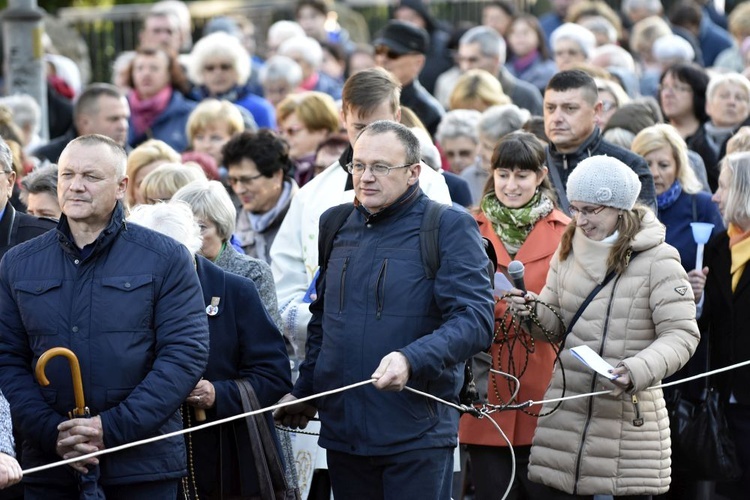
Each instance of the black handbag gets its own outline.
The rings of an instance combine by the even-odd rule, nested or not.
[[[728,481],[739,479],[742,473],[734,442],[730,433],[718,391],[710,386],[709,377],[705,377],[705,389],[697,402],[684,397],[677,388],[668,403],[672,449],[672,467],[683,474],[697,480]],[[709,368],[710,345],[706,365],[706,372]]]
[[[301,496],[298,488],[290,486],[285,478],[284,467],[276,443],[271,433],[275,432],[269,425],[263,413],[245,418],[257,474],[260,486],[260,500],[300,500]],[[236,379],[236,383],[240,393],[244,413],[257,410],[261,408],[254,390],[249,382],[243,379]]]

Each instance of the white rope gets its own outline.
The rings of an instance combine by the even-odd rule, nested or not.
[[[228,417],[223,419],[165,434],[101,450],[88,454],[47,464],[22,471],[23,475],[30,474],[78,462],[173,437],[212,427],[236,420],[278,409],[356,388],[373,383],[375,379],[369,379],[339,388],[295,400],[277,404],[257,410]],[[750,365],[750,360],[739,363],[668,383],[649,387],[645,390],[652,390],[675,385]],[[598,391],[559,398],[537,401],[530,400],[525,403],[526,406],[532,406],[608,394],[612,391]],[[406,386],[405,389],[451,407],[465,413],[466,408],[421,391]],[[513,379],[516,383],[513,400],[517,394],[520,387],[520,381],[512,375],[492,369],[491,372]],[[510,447],[509,440],[493,419],[488,418],[498,429]],[[513,469],[515,472],[515,456],[511,447],[513,463]],[[488,417],[486,411],[483,416]]]
[[[193,432],[251,416],[319,398],[373,383],[375,379],[369,379],[363,381],[332,390],[286,402],[277,404],[257,410],[236,415],[219,420],[169,433],[101,450],[88,454],[73,458],[63,460],[21,471],[25,475],[101,456],[165,439]]]

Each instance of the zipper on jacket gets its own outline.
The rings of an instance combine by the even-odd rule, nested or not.
[[[381,319],[384,303],[385,281],[388,263],[388,259],[385,259],[382,264],[377,277],[376,284],[376,319]]]
[[[344,262],[341,275],[340,282],[340,292],[339,309],[338,313],[341,314],[343,309],[344,304],[345,288],[345,279],[349,261],[349,257],[347,257]]]
[[[580,441],[576,460],[575,477],[573,495],[577,495],[578,481],[579,483],[582,457],[582,452],[585,441],[586,434],[592,418],[593,408],[593,402],[594,398],[588,398],[587,411],[587,415]],[[619,281],[620,276],[618,275],[614,282],[606,312],[604,328],[598,354],[601,356],[605,344],[608,331],[608,327],[616,285]],[[595,392],[596,382],[596,376],[595,372],[592,376],[589,392]]]
[[[632,402],[634,406],[635,416],[632,422],[634,426],[639,427],[644,424],[644,419],[640,415],[639,407],[639,403],[636,395],[634,393],[632,396]]]
[[[423,397],[427,410],[428,414],[430,418],[435,418],[436,414],[435,409],[430,398]],[[423,391],[429,394],[430,392],[430,384],[428,381]]]
[[[568,169],[568,158],[566,153],[564,156],[563,154],[563,168],[566,172]]]

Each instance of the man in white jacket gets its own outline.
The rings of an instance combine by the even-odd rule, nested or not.
[[[323,212],[334,206],[354,201],[354,194],[351,176],[344,167],[351,160],[353,144],[359,132],[372,122],[379,120],[400,121],[400,98],[401,84],[388,72],[379,67],[352,74],[343,88],[341,117],[347,132],[350,144],[339,160],[302,187],[292,200],[291,205],[272,246],[270,255],[282,321],[282,331],[294,347],[294,372],[304,357],[307,326],[311,316],[309,305],[314,297],[314,279],[318,270],[318,241],[319,219]],[[441,174],[430,168],[422,168],[419,180],[420,187],[431,199],[447,204],[451,203],[447,186]]]

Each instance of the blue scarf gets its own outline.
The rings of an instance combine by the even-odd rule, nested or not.
[[[682,193],[682,188],[680,183],[677,179],[668,190],[657,196],[657,205],[659,210],[663,210],[668,208],[674,204]]]

